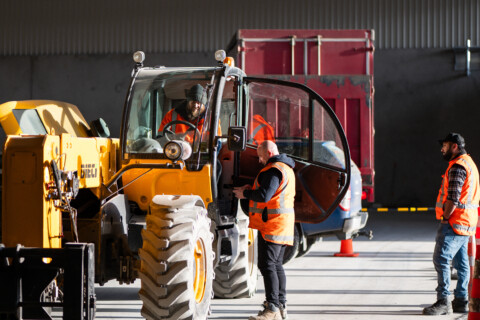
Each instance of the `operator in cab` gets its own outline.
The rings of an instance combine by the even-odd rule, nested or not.
[[[197,135],[202,132],[205,119],[207,96],[206,90],[200,84],[196,84],[189,89],[186,94],[187,99],[171,110],[167,112],[162,121],[159,128],[159,133],[163,132],[166,125],[173,121],[181,121],[190,123],[193,126],[188,126],[187,124],[179,123],[172,124],[168,129],[173,133],[182,135],[183,139],[188,142],[192,142],[195,134],[194,126],[198,129]],[[221,128],[219,124],[218,128],[217,135],[221,135]]]
[[[259,146],[263,141],[268,140],[275,142],[275,138],[274,129],[260,114],[255,114],[252,118],[252,124],[250,127],[250,138],[249,142],[255,145]]]

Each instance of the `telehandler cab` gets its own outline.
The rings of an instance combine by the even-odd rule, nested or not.
[[[7,137],[3,151],[2,182],[2,226],[0,256],[0,315],[10,319],[49,319],[51,307],[63,308],[63,319],[93,319],[95,307],[94,283],[103,284],[113,279],[127,284],[141,278],[140,297],[143,301],[142,314],[147,319],[207,319],[212,297],[227,298],[249,297],[255,293],[257,278],[256,232],[248,228],[248,210],[233,196],[232,187],[252,182],[260,169],[252,121],[260,115],[271,128],[280,151],[295,159],[296,188],[295,209],[297,222],[317,223],[326,219],[336,207],[347,191],[350,178],[350,157],[345,135],[334,113],[323,99],[307,87],[300,84],[262,78],[250,78],[240,69],[230,65],[223,50],[215,54],[219,66],[202,68],[143,67],[144,55],[141,51],[134,54],[135,65],[122,116],[120,138],[110,138],[108,128],[101,118],[88,125],[77,107],[64,102],[37,100],[8,102],[0,105],[0,122]],[[188,88],[200,84],[205,98],[205,111],[199,120],[191,123],[173,120],[160,130],[160,124],[168,111],[185,101]],[[343,152],[343,159],[333,159],[324,147],[333,143]],[[178,134],[174,126],[188,125],[187,133]]]

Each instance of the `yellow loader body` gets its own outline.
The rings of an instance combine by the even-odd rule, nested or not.
[[[159,169],[149,171],[149,169],[134,169],[126,171],[122,177],[125,188],[124,190],[129,199],[137,203],[141,209],[147,211],[150,203],[154,196],[163,194],[170,195],[199,195],[207,206],[212,201],[211,182],[211,169],[210,165],[206,165],[199,171],[189,171],[184,168],[183,170]],[[168,163],[168,160],[148,160],[148,163]],[[141,160],[135,160],[130,163],[145,163]],[[144,173],[146,174],[137,180],[134,180]]]
[[[61,200],[54,196],[55,184],[51,165],[53,161],[61,171],[74,173],[78,179],[78,189],[88,188],[100,199],[105,193],[102,183],[110,178],[116,171],[117,161],[118,139],[88,137],[90,128],[76,106],[67,103],[52,101],[37,100],[33,101],[14,101],[0,105],[0,121],[8,137],[4,147],[2,185],[2,241],[7,247],[19,244],[29,247],[58,248],[62,247],[62,238],[72,238],[62,232],[62,213],[59,206]],[[45,134],[39,134],[43,127]],[[42,122],[36,122],[37,116]],[[33,131],[38,134],[27,134]]]

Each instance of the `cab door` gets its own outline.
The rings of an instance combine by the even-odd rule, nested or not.
[[[294,170],[296,178],[295,214],[297,222],[315,223],[322,222],[333,212],[348,190],[350,179],[350,155],[346,137],[338,119],[333,111],[322,97],[309,88],[300,84],[278,80],[247,77],[243,81],[242,113],[242,125],[247,126],[247,148],[239,155],[239,164],[238,177],[242,182],[252,182],[261,168],[256,151],[257,145],[263,140],[275,140],[280,153],[285,153],[295,160],[296,164]]]

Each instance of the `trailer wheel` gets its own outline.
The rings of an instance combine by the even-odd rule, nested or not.
[[[213,267],[213,257],[212,245],[213,235],[210,231],[210,220],[207,216],[207,212],[204,207],[180,208],[173,209],[151,204],[150,213],[146,218],[147,228],[142,231],[143,247],[139,251],[141,262],[141,269],[139,274],[141,281],[141,288],[139,295],[143,302],[141,314],[147,319],[206,319],[209,312],[212,295]]]
[[[248,228],[248,218],[242,213],[239,214],[243,216],[238,222],[239,234],[239,254],[235,261],[230,264],[231,261],[226,261],[218,264],[215,270],[215,278],[213,284],[213,289],[216,297],[221,298],[240,298],[251,297],[256,293],[257,276],[258,272],[257,263],[257,231],[253,229]]]

